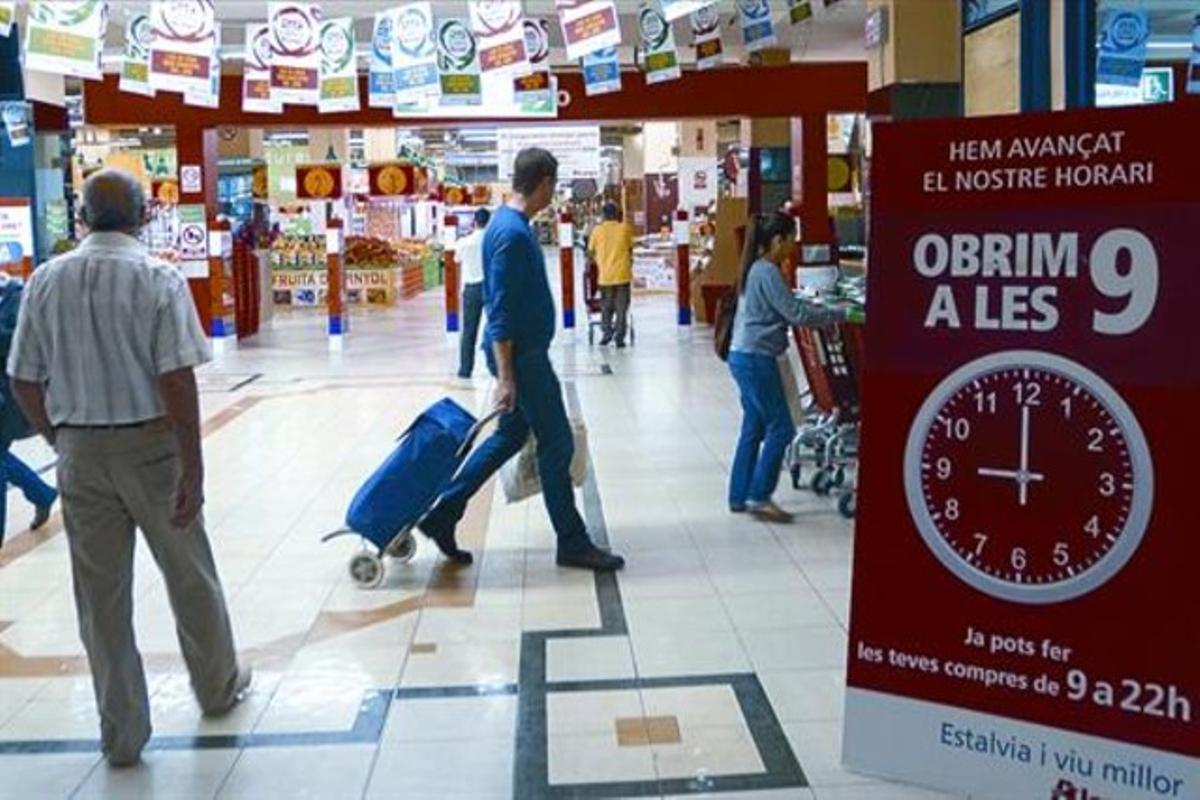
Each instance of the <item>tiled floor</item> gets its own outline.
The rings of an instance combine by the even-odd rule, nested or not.
[[[345,562],[360,546],[348,537],[321,545],[319,536],[339,526],[347,500],[418,410],[449,391],[473,408],[482,403],[487,385],[481,376],[474,390],[448,389],[454,343],[442,334],[436,293],[384,313],[357,313],[345,352],[329,354],[317,315],[282,316],[257,341],[225,354],[202,374],[208,468],[207,517],[241,647],[257,672],[250,700],[225,720],[204,720],[190,695],[162,585],[144,551],[138,553],[136,629],[147,660],[156,737],[140,768],[109,770],[95,752],[96,719],[87,668],[76,634],[65,542],[58,519],[37,539],[22,530],[32,510],[11,494],[8,547],[0,553],[0,798],[480,798],[700,796],[810,800],[914,800],[935,795],[850,774],[838,765],[852,532],[827,501],[781,487],[779,499],[802,514],[793,526],[767,526],[725,513],[725,477],[739,414],[733,386],[702,332],[681,339],[673,325],[670,298],[638,298],[639,343],[627,352],[590,350],[584,336],[561,336],[553,355],[588,425],[595,480],[580,493],[591,526],[630,559],[628,569],[613,581],[554,567],[551,530],[538,501],[513,506],[488,493],[473,506],[463,532],[481,556],[470,570],[449,569],[424,542],[414,563],[392,566],[381,588],[366,593],[350,585]],[[22,442],[17,451],[38,468],[52,464],[52,454],[38,442]]]

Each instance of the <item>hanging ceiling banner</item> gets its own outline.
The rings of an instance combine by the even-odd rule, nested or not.
[[[1188,71],[1187,92],[1191,94],[1200,94],[1200,13],[1195,16],[1192,37],[1192,48],[1190,56]]]
[[[670,22],[689,16],[707,8],[713,8],[717,0],[661,0],[662,11],[665,18]]]
[[[183,96],[183,102],[187,105],[205,108],[218,108],[220,97],[221,73],[220,45],[221,37],[221,22],[215,23],[208,82],[205,86],[187,89]]]
[[[318,105],[321,61],[320,34],[320,9],[315,3],[271,2],[268,6],[268,23],[270,27],[273,58],[271,69],[271,93],[280,103],[313,106]]]
[[[550,51],[550,21],[545,18],[530,19],[526,18],[523,22],[525,45],[531,71],[528,75],[514,78],[514,98],[518,104],[544,105],[553,101],[553,92],[552,77],[549,63]]]
[[[471,29],[478,41],[480,72],[511,71],[519,75],[529,71],[529,56],[524,29],[524,14],[521,0],[473,0],[469,4]]]
[[[270,26],[264,22],[248,23],[245,27],[245,38],[246,46],[243,76],[242,107],[244,111],[259,113],[280,113],[283,105],[271,93],[271,67],[273,56]]]
[[[341,17],[323,21],[320,30],[321,65],[318,108],[321,113],[356,111],[360,110],[360,101],[357,70],[356,37],[353,17]]]
[[[811,4],[811,0],[787,0],[789,18],[791,25],[797,25],[813,18],[813,9]],[[828,1],[825,6],[829,6]]]
[[[693,46],[695,51],[696,65],[698,69],[705,70],[721,66],[724,60],[723,45],[720,30],[720,15],[717,6],[708,6],[693,13],[690,17],[690,24],[693,36]]]
[[[1097,84],[1136,87],[1140,87],[1147,54],[1147,47],[1150,36],[1150,13],[1144,8],[1114,7],[1106,14],[1099,48],[1096,80]]]
[[[555,7],[558,12],[568,60],[576,60],[604,49],[618,47],[621,42],[619,19],[615,3],[610,0],[555,0]]]
[[[738,17],[744,46],[747,52],[753,53],[775,45],[778,41],[774,28],[770,0],[738,0]]]
[[[392,57],[394,12],[384,11],[375,13],[370,59],[368,91],[368,105],[374,108],[392,108],[395,104],[394,78]]]
[[[479,105],[482,101],[482,87],[478,45],[468,20],[451,17],[437,22],[436,35],[437,61],[441,94],[441,105]]]
[[[211,80],[215,51],[215,9],[211,0],[196,0],[192,2],[181,2],[177,0],[156,0],[151,5],[150,21],[151,35],[149,54],[149,84],[153,89],[185,93],[207,93]]]
[[[396,10],[393,22],[393,48],[392,55],[394,74],[395,102],[397,106],[424,102],[426,98],[439,95],[440,89],[432,3],[426,2],[412,2]]]
[[[589,54],[582,59],[582,70],[585,83],[585,91],[587,96],[593,96],[611,93],[620,91],[622,85],[618,50],[613,47]]]
[[[25,43],[25,69],[97,80],[102,79],[101,58],[103,50],[103,40],[107,23],[107,4],[101,0],[57,0],[52,2],[34,0],[30,3]]]
[[[682,75],[672,26],[663,15],[659,0],[644,0],[638,11],[638,24],[647,85],[679,79]]]
[[[146,14],[133,14],[126,22],[125,41],[119,85],[121,91],[147,96],[154,96],[155,92],[149,81],[150,61],[150,48],[152,41],[152,28],[150,16]]]
[[[15,19],[15,11],[16,3],[15,2],[0,2],[0,37],[6,37],[11,35],[12,26]]]

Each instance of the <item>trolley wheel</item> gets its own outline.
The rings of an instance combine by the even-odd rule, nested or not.
[[[814,494],[821,496],[827,496],[831,493],[833,486],[832,476],[828,468],[824,468],[817,471],[813,476],[810,482],[810,487]]]
[[[848,519],[852,519],[856,516],[857,496],[857,491],[848,491],[839,498],[838,507],[839,513],[844,517]]]
[[[369,589],[375,588],[382,582],[384,575],[384,565],[381,557],[369,552],[360,552],[352,557],[349,562],[349,571],[353,580],[360,588]]]
[[[790,471],[792,484],[794,489],[799,490],[803,488],[802,473],[802,466],[798,463],[791,466]]]
[[[832,485],[837,488],[842,487],[845,483],[846,475],[844,467],[838,467],[832,478]]]
[[[386,552],[388,556],[392,557],[401,563],[406,563],[412,560],[416,555],[418,546],[416,538],[411,531],[403,534],[390,544]]]

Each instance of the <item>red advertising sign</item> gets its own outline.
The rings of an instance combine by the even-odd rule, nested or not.
[[[331,200],[341,198],[343,193],[342,170],[341,165],[333,164],[310,164],[296,166],[296,190],[297,198],[302,199]]]
[[[844,748],[850,768],[985,798],[1197,798],[1200,794],[1200,646],[1194,591],[1200,547],[1192,474],[1200,438],[1200,361],[1195,318],[1200,302],[1196,239],[1200,226],[1200,171],[1191,153],[1200,137],[1200,114],[1167,107],[880,125],[874,134],[870,294],[876,300],[868,329],[860,509],[856,533]]]
[[[427,169],[403,162],[368,164],[368,169],[370,192],[371,196],[409,196],[425,194],[429,189],[429,174]]]

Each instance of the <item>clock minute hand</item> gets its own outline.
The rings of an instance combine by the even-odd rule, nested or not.
[[[1030,428],[1030,407],[1024,404],[1022,408],[1021,427],[1020,462],[1018,481],[1019,487],[1019,503],[1022,507],[1027,505],[1028,497],[1028,486],[1032,476],[1029,470]]]

